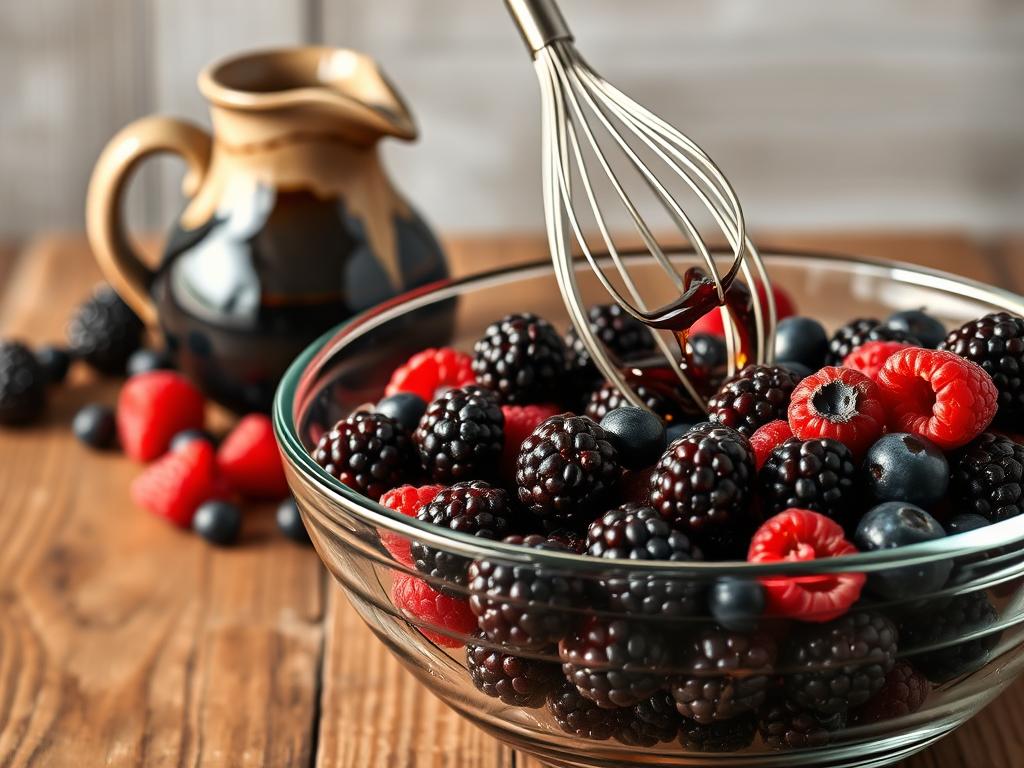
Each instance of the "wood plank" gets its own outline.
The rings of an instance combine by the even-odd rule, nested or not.
[[[291,544],[275,533],[271,509],[247,509],[241,546],[223,552],[132,507],[127,487],[140,468],[118,455],[89,452],[73,440],[67,427],[72,414],[85,401],[113,402],[117,385],[76,369],[68,385],[54,392],[42,426],[0,434],[0,725],[0,764],[5,766],[74,765],[151,766],[308,766],[312,755],[324,603],[324,573],[313,552]],[[48,238],[31,246],[3,287],[0,333],[59,340],[69,307],[85,296],[99,276],[81,239]]]

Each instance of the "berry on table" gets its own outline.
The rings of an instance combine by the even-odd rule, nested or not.
[[[946,496],[949,483],[949,464],[943,452],[927,438],[912,434],[896,432],[884,435],[869,450],[864,460],[863,487],[875,502],[897,501],[928,508],[937,503]]]
[[[759,472],[773,450],[794,436],[787,420],[780,419],[761,426],[750,436],[750,442],[755,458],[755,467]]]
[[[197,440],[178,452],[168,453],[147,467],[131,484],[131,497],[135,504],[182,527],[189,526],[198,507],[203,503],[218,496],[223,491],[216,474],[216,462],[213,447]]]
[[[173,363],[165,353],[141,347],[130,355],[125,366],[125,372],[128,377],[157,370],[169,370],[174,368]]]
[[[926,610],[903,617],[900,623],[900,636],[901,648],[927,679],[936,684],[946,683],[961,675],[978,670],[983,666],[1000,640],[1002,631],[989,631],[1000,617],[983,590],[956,595],[949,603],[943,603],[941,610]],[[931,649],[923,653],[916,652],[925,648]]]
[[[998,392],[998,422],[1008,427],[1019,426],[1024,418],[1024,318],[1001,312],[987,315],[975,321],[966,324],[950,333],[940,347],[980,365],[992,379]]]
[[[789,406],[791,396],[800,379],[790,371],[776,365],[748,365],[723,384],[719,390],[708,402],[709,421],[738,430],[744,437],[750,437],[758,428],[768,423],[785,417]]]
[[[920,309],[896,312],[885,321],[885,326],[914,337],[918,340],[923,347],[933,349],[938,347],[946,337],[947,333],[945,326],[938,320]]]
[[[887,418],[878,385],[860,372],[844,368],[826,367],[801,382],[793,392],[788,412],[788,420],[794,434],[798,439],[829,438],[841,442],[851,450],[858,461],[883,432]]]
[[[876,341],[894,341],[917,347],[920,346],[920,341],[910,333],[881,324],[880,320],[863,318],[852,321],[841,327],[834,333],[829,342],[829,350],[824,363],[829,366],[840,366],[845,358],[857,348],[869,342]]]
[[[711,588],[708,595],[708,608],[715,621],[725,629],[740,632],[751,632],[756,628],[765,609],[766,602],[764,589],[758,581],[730,577],[726,577],[717,581]]]
[[[888,358],[897,352],[910,346],[905,343],[896,341],[872,341],[856,348],[842,360],[842,367],[848,368],[859,371],[874,380]]]
[[[432,480],[439,483],[489,478],[496,475],[504,441],[504,417],[495,393],[476,385],[467,385],[446,391],[430,404],[412,436],[422,466]]]
[[[222,546],[234,543],[238,538],[241,529],[242,517],[240,508],[236,505],[226,501],[212,500],[203,503],[198,507],[192,520],[192,529],[203,538],[211,543]]]
[[[468,637],[472,635],[476,627],[476,621],[465,600],[447,595],[433,588],[424,580],[408,574],[395,573],[390,595],[393,604],[407,619],[413,627],[427,639],[438,646],[446,648],[457,648],[466,644]]]
[[[106,405],[94,403],[84,406],[76,412],[72,422],[72,431],[76,438],[84,444],[92,448],[100,450],[110,448],[116,443],[117,433],[116,418],[113,409]]]
[[[384,392],[387,397],[403,392],[414,393],[426,402],[434,400],[440,390],[453,387],[461,387],[475,382],[475,376],[472,370],[472,356],[446,347],[444,348],[428,348],[417,353],[393,372]]]
[[[132,377],[126,381],[120,392],[117,407],[117,424],[121,445],[127,455],[136,461],[151,461],[166,452],[173,437],[183,430],[203,428],[205,417],[205,402],[203,396],[184,376],[170,371],[156,371]]]
[[[620,407],[608,412],[600,421],[601,428],[605,430],[608,439],[618,452],[622,465],[629,469],[640,469],[653,465],[661,455],[667,446],[665,427],[661,419],[653,413],[643,408],[631,407]]]
[[[332,429],[321,437],[312,453],[312,457],[326,472],[351,489],[375,501],[385,492],[401,484],[408,472],[412,456],[412,448],[408,436],[396,421],[381,414],[359,411],[336,423]]]
[[[235,490],[247,498],[277,500],[287,496],[289,491],[271,420],[263,414],[249,414],[241,419],[219,446],[217,453],[218,468],[221,474]]]
[[[829,338],[823,326],[814,319],[806,317],[789,317],[781,320],[777,325],[775,341],[775,357],[779,364],[788,363],[798,363],[813,371],[822,367],[829,349]]]
[[[757,722],[754,713],[747,713],[731,719],[714,722],[707,725],[702,725],[693,720],[684,718],[679,733],[679,741],[684,750],[689,752],[710,753],[724,753],[740,751],[751,746],[757,733]]]
[[[549,693],[561,687],[564,682],[560,667],[557,663],[512,655],[483,645],[469,644],[466,651],[467,668],[474,686],[487,696],[498,699],[506,705],[533,709],[543,707]]]
[[[895,353],[886,362],[877,378],[881,398],[889,414],[889,425],[892,430],[923,435],[944,450],[956,448],[969,442],[986,429],[996,414],[999,393],[989,374],[978,365],[951,352],[910,348]]]
[[[767,520],[757,531],[750,542],[748,561],[755,563],[779,563],[809,561],[856,553],[856,548],[844,538],[843,528],[828,517],[808,510],[790,509]],[[771,576],[761,578],[769,614],[788,617],[807,622],[827,622],[845,614],[858,599],[865,580],[864,573],[823,573],[812,576]]]
[[[496,392],[503,403],[523,403],[551,401],[553,394],[559,393],[565,375],[566,363],[565,345],[555,329],[546,320],[529,313],[509,314],[489,326],[474,347],[473,370],[480,384]]]
[[[983,433],[956,455],[952,463],[951,500],[957,509],[979,515],[993,523],[1017,516],[1024,512],[1024,446],[1006,437],[990,433]]]
[[[21,343],[13,341],[0,341],[0,425],[21,425],[30,423],[38,417],[45,406],[47,380],[45,372],[30,349]]]
[[[73,356],[84,361],[103,374],[116,375],[124,373],[128,358],[141,346],[144,327],[141,321],[111,287],[104,285],[97,288],[92,297],[82,304],[73,315],[67,328],[68,347]]]
[[[886,502],[875,507],[866,513],[857,526],[854,540],[860,551],[875,551],[905,546],[945,538],[945,532],[939,522],[921,508],[906,503],[898,502]],[[875,571],[868,574],[867,587],[869,591],[884,598],[895,600],[927,595],[942,587],[947,581],[953,566],[952,559],[941,559],[915,565]]]
[[[501,409],[504,417],[504,439],[501,463],[502,475],[504,479],[514,482],[516,463],[521,445],[538,426],[549,418],[562,412],[561,408],[548,404],[530,405],[502,405]]]
[[[409,392],[399,392],[384,398],[378,402],[375,408],[376,412],[380,413],[393,419],[410,434],[416,429],[427,408],[427,401],[415,393]]]
[[[415,518],[419,510],[434,499],[443,486],[437,485],[427,485],[419,487],[408,485],[403,485],[388,491],[381,496],[380,504],[407,517]],[[411,553],[411,542],[406,536],[384,529],[380,529],[380,538],[383,545],[396,561],[408,567],[413,567],[413,559]]]
[[[850,449],[837,440],[818,438],[803,441],[793,438],[775,448],[767,459],[758,476],[758,481],[767,515],[773,515],[790,508],[798,508],[819,512],[845,525],[856,501],[855,495],[857,474],[857,467]]]
[[[588,310],[588,320],[590,327],[599,340],[618,361],[625,362],[645,356],[655,350],[654,340],[646,326],[628,314],[617,304],[592,305]],[[568,372],[574,377],[574,384],[583,385],[601,376],[592,362],[589,353],[574,328],[570,328],[564,339],[567,355]]]
[[[865,704],[850,713],[850,722],[854,725],[864,725],[907,716],[916,712],[922,707],[929,694],[931,686],[926,678],[906,661],[899,661],[889,672],[881,689]]]
[[[43,345],[35,349],[35,356],[45,376],[47,383],[52,386],[64,383],[72,361],[71,356],[66,349],[53,345]]]
[[[847,718],[844,712],[827,716],[793,705],[782,697],[778,697],[762,710],[759,718],[758,729],[762,739],[768,748],[777,751],[783,751],[825,747],[832,741],[832,731],[839,731],[846,727]]]
[[[275,521],[280,532],[288,538],[298,544],[311,545],[311,540],[302,519],[298,506],[292,497],[279,502],[275,512]]]

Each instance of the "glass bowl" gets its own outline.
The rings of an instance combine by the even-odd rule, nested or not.
[[[926,544],[818,561],[763,565],[740,562],[664,563],[601,560],[564,552],[533,550],[440,530],[384,508],[340,484],[314,463],[307,452],[335,421],[380,396],[391,370],[416,350],[446,344],[468,350],[489,321],[508,313],[530,311],[567,327],[550,265],[545,262],[429,286],[363,314],[316,341],[290,368],[277,392],[274,421],[290,484],[317,552],[372,630],[430,691],[495,737],[554,766],[876,766],[899,760],[943,737],[999,695],[1020,672],[1024,516]],[[854,317],[884,316],[898,309],[925,307],[951,327],[999,308],[1024,315],[1024,301],[1016,295],[932,270],[853,258],[791,253],[765,254],[774,282],[790,292],[801,312],[834,327]],[[842,574],[921,569],[952,561],[951,576],[941,589],[886,602],[862,598],[847,615],[830,621],[735,616],[728,630],[715,623],[702,597],[714,584],[781,578],[824,584]],[[431,592],[408,562],[412,543],[464,568],[474,559],[522,585],[543,585],[541,589],[473,593],[463,576],[429,580]],[[616,584],[692,598],[649,614],[607,599]],[[467,598],[497,626],[534,628],[504,646],[478,637]],[[914,702],[879,689],[894,663],[912,665]],[[568,671],[605,705],[639,705],[603,710],[572,692],[553,641],[577,652]],[[629,257],[639,282],[657,288],[660,272],[643,259]],[[599,288],[581,266],[582,297],[601,302]],[[672,691],[690,718],[674,716]],[[472,647],[474,679],[467,667],[467,643]],[[686,267],[690,256],[674,255]]]

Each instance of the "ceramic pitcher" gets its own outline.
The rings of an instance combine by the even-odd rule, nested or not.
[[[242,411],[268,409],[278,379],[291,360],[319,334],[357,312],[406,290],[447,276],[445,257],[429,228],[392,185],[379,160],[377,146],[383,136],[413,140],[418,132],[403,100],[372,59],[351,50],[307,47],[247,54],[217,63],[200,73],[198,86],[210,105],[213,135],[190,123],[163,116],[148,117],[126,126],[106,147],[95,168],[87,199],[87,225],[92,248],[108,279],[146,322],[160,329],[180,366],[217,400]],[[123,227],[121,199],[128,175],[142,159],[159,152],[178,153],[188,166],[183,188],[188,201],[171,233],[159,266],[151,269],[130,246]]]

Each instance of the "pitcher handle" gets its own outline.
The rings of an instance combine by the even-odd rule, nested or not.
[[[150,291],[156,273],[139,256],[130,244],[124,226],[122,206],[123,193],[131,173],[142,160],[157,153],[168,152],[179,154],[186,161],[187,171],[181,186],[186,197],[193,197],[201,186],[209,165],[212,143],[211,135],[194,124],[164,116],[149,116],[127,125],[104,148],[93,171],[87,194],[86,221],[89,242],[99,264],[111,284],[147,325],[156,326],[157,312]]]

